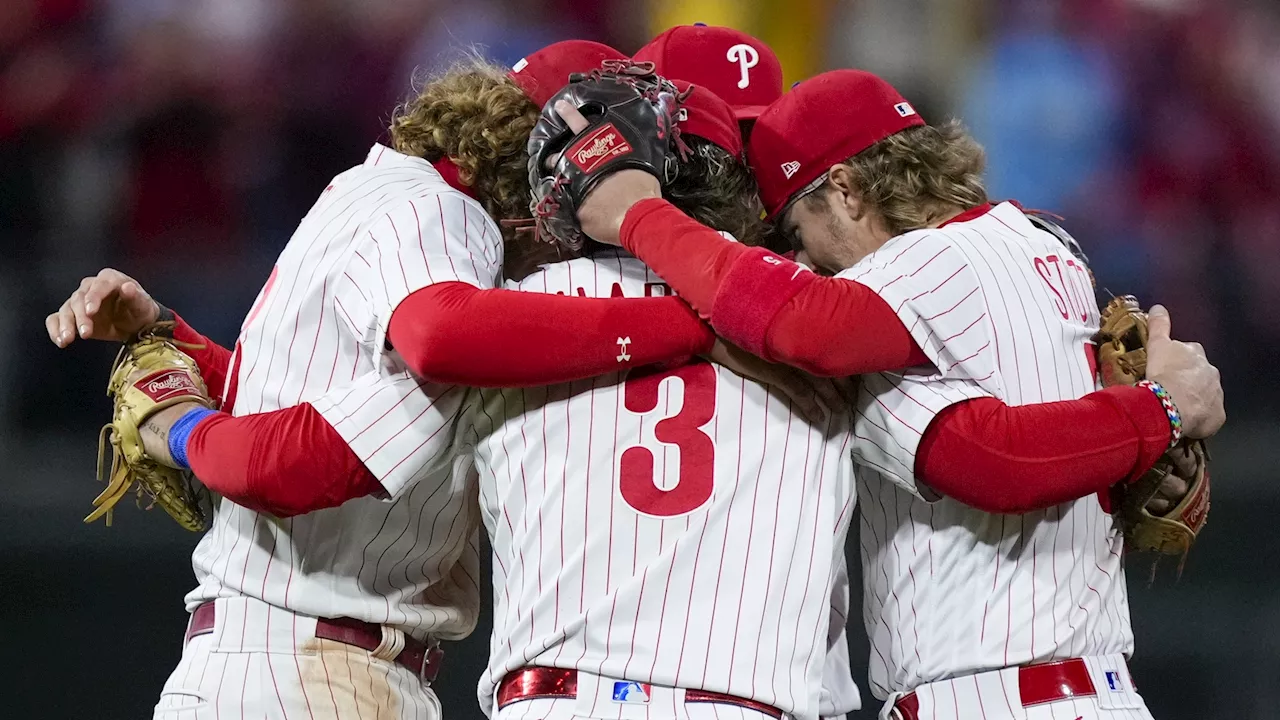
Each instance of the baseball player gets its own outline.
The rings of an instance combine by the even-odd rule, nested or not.
[[[956,124],[930,128],[892,87],[868,73],[838,70],[807,81],[760,115],[749,148],[766,209],[817,267],[837,277],[820,277],[763,250],[739,248],[678,215],[638,173],[618,174],[598,186],[600,202],[581,206],[582,229],[598,240],[616,239],[655,269],[726,337],[766,357],[829,375],[867,371],[857,413],[855,451],[862,478],[864,613],[873,647],[869,674],[874,695],[887,699],[883,718],[1149,718],[1124,663],[1132,651],[1120,537],[1106,506],[1105,491],[1145,472],[1180,435],[1199,438],[1214,434],[1225,418],[1218,375],[1199,347],[1170,340],[1167,312],[1153,308],[1147,386],[1097,390],[1090,339],[1099,325],[1086,267],[1053,236],[1036,229],[1014,204],[988,204],[980,179],[981,150]],[[964,450],[955,444],[985,433],[993,438]],[[908,357],[915,369],[886,374]]]
[[[440,664],[439,640],[465,636],[474,625],[478,601],[474,483],[451,466],[452,431],[465,391],[421,378],[457,373],[458,355],[502,350],[504,339],[533,331],[524,313],[566,322],[536,328],[564,357],[543,357],[521,349],[520,363],[487,361],[469,367],[472,383],[545,384],[690,356],[710,348],[711,335],[682,302],[668,296],[602,300],[512,293],[493,289],[500,280],[504,247],[491,213],[513,218],[527,212],[527,178],[520,156],[537,110],[529,76],[551,88],[551,78],[599,65],[598,48],[571,43],[523,63],[519,80],[487,67],[456,69],[427,84],[418,98],[397,114],[392,134],[399,151],[376,144],[364,163],[336,177],[298,227],[245,321],[235,352],[214,345],[151,300],[136,282],[112,270],[90,279],[46,322],[51,339],[63,347],[78,337],[122,340],[156,321],[171,320],[175,337],[197,358],[209,389],[227,413],[176,406],[148,423],[147,450],[157,461],[191,469],[222,498],[192,560],[200,585],[186,597],[191,616],[182,661],[166,683],[155,717],[335,716],[439,718],[441,710],[429,686]],[[464,147],[459,127],[485,128],[485,139],[514,160],[498,166]],[[440,351],[453,329],[447,314],[470,316],[473,346]],[[635,344],[618,358],[619,326]],[[505,327],[494,327],[490,313],[509,319]],[[431,146],[437,136],[452,145]]]
[[[494,626],[489,667],[478,688],[482,705],[492,718],[580,718],[816,718],[820,711],[823,669],[843,662],[844,681],[853,701],[834,715],[858,706],[844,649],[835,644],[828,662],[828,615],[848,610],[835,584],[842,579],[845,531],[854,509],[848,416],[841,412],[813,424],[794,412],[791,402],[719,365],[698,361],[676,367],[613,373],[596,379],[525,390],[488,390],[476,394],[469,416],[471,444],[480,478],[482,512],[494,550]],[[741,135],[729,106],[704,89],[694,88],[686,100],[681,128],[691,151],[668,192],[693,216],[739,228],[760,222],[758,200],[741,155]],[[588,256],[545,266],[515,286],[528,292],[638,297],[671,293],[664,281],[625,253],[607,247]]]

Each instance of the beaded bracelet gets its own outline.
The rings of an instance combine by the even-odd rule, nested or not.
[[[1171,429],[1171,436],[1170,447],[1175,445],[1182,439],[1182,417],[1170,394],[1160,383],[1149,380],[1142,380],[1135,384],[1139,387],[1143,387],[1153,392],[1160,401],[1168,417]]]

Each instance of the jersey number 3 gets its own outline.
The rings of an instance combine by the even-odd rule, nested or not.
[[[675,445],[679,450],[678,480],[673,487],[664,490],[657,485],[653,451],[641,446],[633,446],[624,450],[620,459],[620,492],[625,502],[640,513],[661,517],[681,516],[698,509],[711,498],[714,481],[714,442],[701,428],[714,418],[717,374],[714,367],[705,361],[697,361],[672,370],[629,376],[624,385],[624,405],[629,412],[642,415],[655,411],[658,406],[660,386],[666,378],[679,378],[683,386],[683,399],[680,412],[658,421],[654,429],[654,436],[661,443]]]

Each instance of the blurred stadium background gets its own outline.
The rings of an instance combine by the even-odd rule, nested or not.
[[[162,517],[124,510],[111,530],[79,524],[92,496],[96,428],[110,412],[102,392],[113,349],[100,345],[59,352],[45,339],[42,322],[83,276],[107,265],[123,269],[209,334],[227,345],[293,227],[332,175],[359,161],[407,90],[412,69],[438,67],[473,44],[508,65],[534,48],[568,36],[598,39],[630,52],[667,25],[697,21],[732,25],[759,35],[778,49],[791,82],[832,66],[862,66],[892,79],[928,118],[961,115],[989,149],[992,193],[1060,213],[1089,252],[1101,287],[1167,303],[1178,338],[1201,341],[1223,371],[1231,420],[1217,443],[1213,518],[1180,583],[1167,576],[1148,589],[1143,566],[1131,563],[1132,607],[1139,644],[1133,672],[1157,719],[1280,718],[1280,488],[1271,451],[1280,446],[1278,354],[1280,331],[1280,6],[1273,0],[282,0],[0,0],[0,342],[10,349],[0,356],[0,614],[2,718],[145,718],[180,650],[193,538]],[[452,650],[439,689],[449,718],[479,718],[473,683],[485,659],[487,623]],[[855,626],[853,656],[866,657],[865,641]]]

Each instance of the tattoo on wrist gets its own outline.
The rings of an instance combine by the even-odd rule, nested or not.
[[[143,428],[151,432],[167,445],[168,435],[168,429],[161,426],[153,420],[148,420],[143,423]]]

